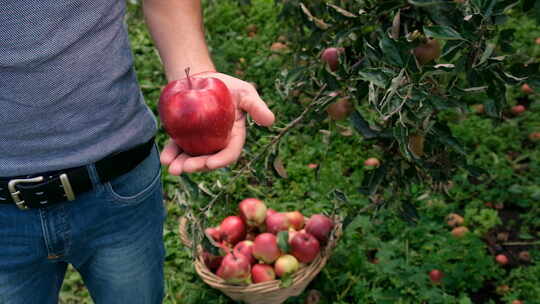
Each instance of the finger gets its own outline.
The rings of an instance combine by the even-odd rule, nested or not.
[[[252,118],[260,125],[265,126],[269,126],[273,124],[275,117],[266,104],[259,96],[255,90],[251,90],[243,96],[240,96],[239,107],[243,110],[249,113]]]
[[[171,175],[175,175],[177,176],[181,174],[182,174],[185,161],[190,157],[190,156],[184,153],[183,153],[179,155],[170,163],[168,170],[168,171]]]
[[[170,165],[181,152],[180,148],[175,144],[173,140],[169,140],[167,144],[164,147],[161,153],[160,154],[160,160],[161,164],[166,165]]]
[[[201,156],[193,157],[190,157],[184,162],[183,171],[187,173],[191,173],[201,171],[207,170],[206,165],[206,160],[207,160],[209,156],[205,155]]]
[[[240,157],[245,141],[246,136],[245,119],[244,120],[236,122],[234,128],[232,132],[230,141],[227,147],[215,154],[210,156],[206,162],[206,167],[212,170],[225,167],[234,162]]]

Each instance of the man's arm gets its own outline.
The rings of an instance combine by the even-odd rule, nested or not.
[[[211,60],[205,40],[201,4],[201,0],[143,0],[143,9],[146,21],[151,35],[158,50],[163,63],[166,75],[168,81],[185,78],[185,70],[188,66],[192,74],[207,71],[215,71],[215,68]]]
[[[226,166],[236,161],[240,155],[245,142],[246,132],[244,110],[259,124],[265,126],[270,126],[274,121],[274,116],[252,85],[234,77],[216,72],[207,48],[204,33],[201,4],[201,0],[143,0],[143,8],[148,27],[163,62],[168,81],[185,78],[185,69],[189,67],[193,74],[205,72],[197,77],[216,77],[223,81],[230,90],[237,109],[236,119],[231,134],[231,138],[227,147],[213,155],[209,155],[193,157],[185,153],[171,140],[164,148],[161,154],[161,160],[162,164],[169,166],[169,173],[176,175],[183,173],[212,170]]]

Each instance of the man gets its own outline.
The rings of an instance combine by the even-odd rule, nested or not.
[[[171,142],[159,154],[152,140],[157,130],[155,119],[143,101],[136,81],[127,34],[123,21],[125,3],[121,0],[24,0],[0,0],[0,157],[0,303],[12,304],[31,303],[43,304],[56,303],[67,265],[72,264],[80,273],[95,303],[161,303],[163,296],[163,264],[164,250],[162,236],[164,210],[161,189],[159,160],[175,175],[224,167],[236,160],[241,153],[246,134],[244,112],[248,112],[259,125],[269,126],[275,118],[251,85],[238,79],[216,72],[204,40],[200,0],[144,0],[143,7],[149,28],[164,65],[168,81],[183,78],[186,66],[199,77],[218,77],[228,85],[239,108],[229,146],[214,155],[190,157]]]

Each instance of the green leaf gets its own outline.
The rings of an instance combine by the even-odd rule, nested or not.
[[[443,0],[408,0],[409,3],[415,6],[424,7],[435,6],[447,3],[447,1]]]
[[[375,138],[379,137],[379,133],[370,128],[369,124],[358,111],[355,110],[350,116],[350,119],[353,125],[353,126],[364,138],[369,139]]]
[[[464,38],[456,31],[450,27],[446,26],[435,25],[433,26],[424,26],[424,32],[427,36],[443,40],[464,40]]]
[[[277,236],[278,240],[278,246],[283,253],[289,253],[290,247],[289,249],[289,245],[288,238],[289,240],[289,235],[288,231],[280,231]]]
[[[388,169],[387,165],[383,163],[382,165],[375,170],[370,171],[364,178],[363,182],[362,187],[359,188],[359,192],[368,195],[372,195],[376,193],[378,188],[383,180],[385,176]]]
[[[401,57],[399,49],[397,45],[394,40],[390,39],[387,35],[384,35],[382,39],[380,41],[379,46],[383,53],[384,58],[388,61],[387,62],[391,64],[399,67],[403,67],[404,66],[404,62],[402,58]]]
[[[389,79],[385,73],[382,70],[374,68],[369,68],[371,69],[367,69],[359,71],[360,79],[374,84],[381,88],[386,88],[387,84],[388,86]]]

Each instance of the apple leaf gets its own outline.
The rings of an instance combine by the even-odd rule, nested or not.
[[[284,253],[289,253],[289,242],[288,244],[289,235],[288,231],[280,231],[277,236],[278,238],[278,246],[280,250]]]
[[[424,28],[424,32],[427,36],[443,40],[461,40],[465,39],[460,35],[460,33],[448,26],[445,26],[436,25],[432,26],[425,26]]]
[[[288,175],[283,163],[283,162],[279,156],[278,156],[274,159],[273,164],[273,166],[276,171],[280,177],[287,179],[288,177]]]
[[[375,138],[379,137],[379,136],[378,132],[377,132],[370,128],[370,127],[368,123],[362,116],[358,111],[354,111],[350,116],[350,119],[354,127],[364,138],[369,139]]]
[[[294,283],[292,274],[285,274],[281,279],[280,277],[281,282],[280,287],[285,288],[292,286],[293,283],[293,281]]]

